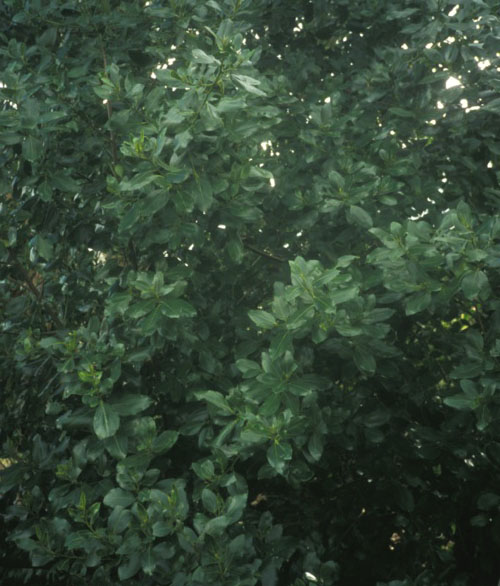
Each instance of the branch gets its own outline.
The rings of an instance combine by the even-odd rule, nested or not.
[[[22,277],[24,281],[20,282],[10,275],[7,277],[18,286],[22,286],[28,289],[35,297],[38,303],[46,309],[50,315],[54,323],[58,329],[63,329],[64,325],[61,321],[55,309],[49,304],[43,302],[43,295],[33,282],[31,277],[28,272],[23,266],[16,262],[15,262],[14,266],[16,270]]]
[[[289,261],[287,259],[279,256],[269,252],[262,250],[258,248],[253,245],[246,242],[243,242],[244,247],[261,256],[275,261],[284,263]]]

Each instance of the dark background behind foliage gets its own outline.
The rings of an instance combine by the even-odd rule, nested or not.
[[[376,585],[381,586],[496,586],[500,576],[500,401],[498,397],[500,344],[499,93],[500,2],[493,0],[313,0],[28,1],[4,0],[0,6],[0,383],[0,541],[1,584],[232,586]]]

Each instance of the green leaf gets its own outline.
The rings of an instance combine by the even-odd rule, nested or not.
[[[38,254],[48,261],[52,260],[53,252],[53,245],[45,238],[40,235],[36,236],[36,247]]]
[[[431,302],[431,294],[426,291],[422,291],[414,294],[409,297],[406,301],[405,311],[406,315],[413,315],[420,312],[427,308]]]
[[[389,108],[389,111],[399,117],[406,118],[413,118],[415,115],[415,113],[411,111],[398,107],[393,107]]]
[[[158,179],[162,176],[148,171],[147,172],[139,173],[130,179],[128,180],[122,180],[119,185],[120,191],[133,191],[141,189]]]
[[[470,525],[474,527],[486,527],[490,522],[489,516],[484,514],[480,514],[472,517],[471,517],[470,521]]]
[[[373,225],[373,221],[369,213],[360,207],[355,205],[351,205],[348,214],[348,218],[351,222],[360,226],[363,228],[370,229]]]
[[[334,290],[328,293],[328,297],[333,303],[338,304],[346,302],[351,300],[355,298],[359,295],[359,286],[352,286],[344,289],[340,289]]]
[[[271,392],[259,409],[258,412],[260,416],[267,417],[274,415],[279,409],[281,404],[281,398],[279,394],[275,392]]]
[[[212,519],[207,522],[204,528],[204,532],[208,535],[215,537],[221,536],[230,524],[230,520],[224,516],[219,516]]]
[[[220,65],[220,61],[214,57],[209,55],[202,50],[197,48],[192,50],[192,55],[195,62],[203,64],[212,65]]]
[[[288,351],[292,351],[292,344],[293,338],[291,332],[285,330],[276,334],[271,340],[270,349],[271,356],[273,360],[280,356],[284,355]]]
[[[232,238],[234,239],[229,240],[226,246],[226,248],[230,258],[236,263],[239,264],[243,260],[244,254],[244,249],[242,244],[240,240],[236,238]]]
[[[73,193],[79,193],[80,187],[79,183],[70,176],[62,173],[57,173],[50,177],[50,183],[52,187],[64,192]]]
[[[458,379],[467,378],[474,378],[481,375],[484,371],[484,367],[482,363],[478,362],[467,362],[464,364],[459,365],[452,369],[450,373],[450,377]]]
[[[473,410],[477,405],[477,399],[460,394],[458,394],[453,396],[447,397],[443,399],[443,403],[452,408],[459,410],[466,410],[464,411]]]
[[[478,270],[470,273],[467,273],[462,280],[461,284],[461,288],[464,294],[467,299],[474,299],[478,297],[482,289],[488,286],[488,279],[486,275],[483,271]]]
[[[391,416],[391,412],[387,409],[380,408],[373,411],[363,417],[363,422],[366,427],[370,428],[374,428],[379,427],[385,424],[390,420]]]
[[[180,432],[174,431],[164,431],[158,436],[154,439],[152,445],[152,449],[155,454],[160,454],[164,453],[169,450],[174,446],[177,441]]]
[[[122,216],[118,229],[119,232],[125,232],[129,231],[131,227],[138,223],[141,217],[141,206],[135,204],[128,209],[127,213]]]
[[[26,160],[30,162],[35,162],[42,157],[43,153],[43,144],[41,140],[32,136],[28,136],[23,143],[22,148],[23,155]]]
[[[273,315],[265,311],[261,310],[249,310],[248,314],[251,320],[259,327],[265,329],[269,329],[273,328],[277,324],[276,320]]]
[[[314,461],[319,461],[323,453],[324,446],[324,442],[323,437],[319,432],[315,432],[310,438],[308,442],[308,450],[310,454]]]
[[[197,178],[196,181],[195,198],[195,202],[197,206],[202,212],[206,212],[211,206],[213,202],[213,192],[212,187],[210,183],[207,178]]]
[[[243,358],[236,361],[236,366],[241,373],[243,374],[243,378],[253,378],[261,374],[262,370],[260,365],[256,362],[252,360],[244,359]]]
[[[101,400],[95,412],[93,420],[93,428],[96,435],[99,439],[104,439],[113,436],[120,426],[120,419],[119,414],[115,411],[111,405],[105,403]]]
[[[137,574],[141,567],[141,554],[138,552],[134,552],[129,555],[125,562],[121,564],[118,568],[118,576],[120,580],[127,580]]]
[[[124,508],[130,506],[136,500],[133,494],[120,488],[113,488],[105,495],[103,500],[104,504],[108,506],[113,508],[118,507],[122,507]]]
[[[174,531],[174,527],[172,523],[167,521],[158,521],[153,524],[152,529],[153,535],[156,537],[164,537],[173,533]]]
[[[45,548],[40,547],[36,547],[31,550],[30,555],[31,562],[34,568],[41,567],[54,560],[54,555],[46,550]]]
[[[106,314],[112,316],[119,314],[123,315],[127,309],[133,296],[125,292],[113,294],[107,301],[106,308]]]
[[[133,517],[131,511],[120,506],[114,506],[112,511],[109,516],[108,521],[108,526],[111,531],[116,534],[120,534],[128,528],[131,522]]]
[[[359,370],[368,374],[374,374],[376,370],[376,363],[375,359],[373,355],[368,349],[363,347],[358,346],[354,348],[353,357],[354,361]]]
[[[213,463],[209,460],[205,460],[201,462],[192,462],[191,466],[197,476],[203,480],[207,480],[209,481],[213,479],[214,473],[214,467]]]
[[[465,379],[464,379],[460,381],[460,386],[464,392],[466,396],[472,398],[476,399],[478,396],[478,390],[477,392],[476,384],[472,381]]]
[[[217,510],[217,498],[214,492],[207,488],[203,488],[201,496],[203,505],[208,512],[214,514]]]
[[[334,327],[341,336],[349,337],[353,337],[358,336],[364,332],[361,327],[353,325],[346,323],[337,323]]]
[[[199,400],[205,401],[215,406],[220,409],[224,412],[229,413],[233,413],[232,409],[225,398],[221,393],[214,391],[209,390],[207,391],[200,391],[195,393],[195,397]]]
[[[222,97],[216,107],[216,109],[220,114],[231,112],[236,112],[245,109],[247,105],[245,99],[245,97],[241,96],[235,97]]]
[[[154,550],[150,547],[148,547],[141,557],[141,561],[142,569],[145,575],[152,576],[157,565],[156,558],[154,554]]]
[[[497,508],[500,503],[500,495],[495,493],[487,492],[482,494],[478,498],[477,505],[480,510],[489,510],[495,508]]]
[[[285,469],[286,463],[291,459],[292,455],[292,449],[291,445],[287,442],[278,442],[274,441],[267,451],[267,460],[271,467],[279,474],[283,474]]]
[[[257,80],[246,75],[236,74],[232,74],[231,77],[235,81],[248,92],[260,96],[266,96],[266,93],[264,91],[257,87],[261,82]]]
[[[153,299],[148,299],[139,301],[130,306],[126,312],[127,316],[131,318],[136,319],[140,318],[150,313],[155,309],[157,302]]]
[[[495,98],[486,104],[482,106],[485,110],[500,114],[500,98]]]
[[[118,460],[121,460],[127,456],[128,450],[128,436],[123,434],[115,434],[115,435],[105,440],[105,445],[106,449],[111,456]]]
[[[247,492],[243,493],[237,494],[230,496],[226,504],[226,511],[225,516],[229,519],[230,523],[234,523],[238,521],[242,516],[247,503],[248,497]]]
[[[109,399],[109,405],[118,415],[123,416],[138,414],[148,408],[151,404],[151,399],[145,395],[130,393],[126,393],[118,395],[112,395]]]
[[[140,326],[142,334],[146,336],[150,336],[161,328],[163,324],[162,313],[159,306],[157,304],[152,311],[147,315],[141,323]]]
[[[189,130],[184,130],[178,133],[175,137],[173,142],[175,151],[181,151],[186,149],[189,145],[193,137]]]
[[[159,307],[163,315],[170,318],[193,317],[196,315],[196,311],[194,307],[189,303],[183,300],[174,298],[168,298],[162,300]]]

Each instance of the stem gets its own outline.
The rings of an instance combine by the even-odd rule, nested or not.
[[[268,252],[262,250],[249,243],[243,242],[244,247],[261,256],[275,261],[284,263],[287,262],[287,259]]]
[[[219,82],[224,72],[221,65],[214,81],[210,85],[205,93],[203,100],[197,111],[195,112],[193,120],[188,127],[187,130],[189,130],[193,127],[197,120],[203,108],[207,102],[211,94],[216,86]]]

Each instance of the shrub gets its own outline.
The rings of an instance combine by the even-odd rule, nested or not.
[[[452,3],[442,0],[304,0],[38,1],[5,0],[0,7],[0,140],[1,174],[0,253],[1,441],[2,581],[6,584],[229,586],[284,586],[370,584],[381,586],[496,584],[499,575],[500,507],[499,298],[500,234],[498,173],[498,1]]]

